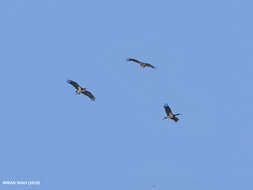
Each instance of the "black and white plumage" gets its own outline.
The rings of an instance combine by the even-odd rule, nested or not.
[[[95,97],[94,96],[90,91],[86,90],[86,88],[81,87],[78,83],[72,80],[67,80],[67,84],[68,83],[75,87],[76,89],[76,94],[80,95],[81,93],[87,96],[93,101],[95,101]]]
[[[182,115],[180,113],[174,114],[172,113],[171,108],[167,105],[169,104],[165,104],[164,107],[165,111],[167,115],[167,116],[162,119],[171,119],[175,121],[176,123],[179,119],[175,116],[180,115]]]
[[[133,58],[128,58],[127,61],[135,62],[139,64],[140,64],[141,67],[146,68],[144,67],[149,67],[153,69],[155,69],[155,66],[152,65],[148,63],[145,63]]]

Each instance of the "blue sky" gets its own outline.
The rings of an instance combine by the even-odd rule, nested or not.
[[[191,190],[252,189],[253,166],[252,113],[251,107],[253,94],[252,86],[253,76],[252,56],[253,44],[252,10],[253,2],[245,0],[201,1],[202,0],[156,1],[133,0],[123,1],[109,0],[105,1],[59,0],[1,0],[0,5],[0,63],[1,95],[0,146],[1,150],[0,167],[0,181],[5,180],[40,180],[42,185],[34,187],[20,186],[19,189],[72,189],[151,190],[154,183],[157,190]],[[67,79],[75,80],[94,93],[97,99],[94,103],[84,96],[76,96],[73,88],[66,83]],[[162,105],[167,102],[174,112],[183,113],[178,123],[168,120],[162,120],[165,114]],[[127,57],[132,57],[149,62],[156,66],[157,70],[143,69],[136,64],[126,62]],[[4,189],[13,189],[16,187],[4,185]]]

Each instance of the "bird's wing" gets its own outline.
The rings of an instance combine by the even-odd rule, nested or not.
[[[154,69],[155,69],[155,66],[152,65],[148,63],[144,64],[148,67],[150,67]]]
[[[176,122],[179,120],[175,115],[172,119],[173,120]]]
[[[172,112],[169,106],[167,105],[169,104],[165,104],[164,107],[165,111],[167,115],[171,114]]]
[[[128,58],[127,61],[131,61],[134,62],[141,64],[142,62],[136,59],[132,58]]]
[[[94,95],[90,92],[86,90],[82,93],[87,96],[92,100],[95,101],[95,99]]]
[[[68,80],[67,83],[71,84],[73,86],[77,89],[81,86],[76,82],[71,80]]]

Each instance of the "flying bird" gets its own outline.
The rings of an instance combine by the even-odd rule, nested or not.
[[[179,119],[175,116],[179,115],[183,115],[179,113],[175,114],[173,114],[170,107],[169,108],[168,104],[165,104],[164,107],[165,111],[167,115],[167,116],[162,119],[164,120],[165,119],[169,119],[167,118],[174,120],[176,123]]]
[[[127,61],[130,61],[135,62],[139,64],[140,64],[141,67],[145,68],[146,67],[150,67],[154,69],[155,69],[155,66],[152,65],[148,63],[145,63],[133,58],[128,58]]]
[[[85,90],[87,89],[82,87],[76,82],[71,80],[67,80],[67,84],[68,83],[75,87],[76,89],[76,94],[79,95],[82,93],[83,94],[87,96],[93,101],[95,101],[95,98],[93,94],[87,90]]]

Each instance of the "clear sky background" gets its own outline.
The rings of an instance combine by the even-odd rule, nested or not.
[[[135,0],[120,1],[112,0],[103,1],[63,0],[0,0],[0,71],[1,89],[0,110],[1,114],[0,127],[0,181],[5,180],[41,180],[41,186],[7,186],[0,185],[0,189],[41,189],[45,190],[66,189],[151,190],[154,183],[156,190],[225,190],[252,190],[253,166],[252,138],[253,130],[252,113],[253,51],[252,0],[215,0],[209,1],[197,0],[157,1]],[[97,99],[94,103],[84,96],[76,96],[73,87],[66,83],[67,79],[75,80],[94,93]],[[174,112],[183,114],[177,124],[171,120],[161,120],[165,115],[163,103],[168,103]],[[125,62],[129,56],[154,64],[158,69],[142,69],[138,64]]]

